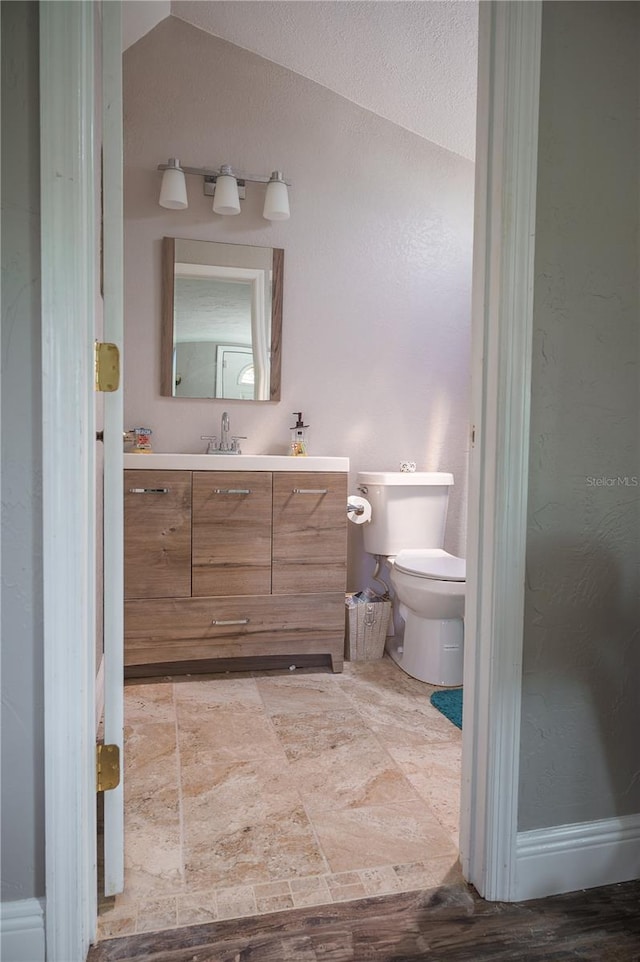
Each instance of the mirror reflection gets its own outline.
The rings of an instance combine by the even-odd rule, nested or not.
[[[280,395],[280,353],[282,306],[283,251],[278,249],[170,238],[163,238],[163,314],[162,395],[176,397],[257,400],[278,400]]]

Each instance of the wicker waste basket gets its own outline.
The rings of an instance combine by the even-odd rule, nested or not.
[[[391,609],[391,602],[376,595],[368,589],[363,592],[345,595],[346,613],[346,658],[351,661],[369,661],[382,658],[384,650]]]

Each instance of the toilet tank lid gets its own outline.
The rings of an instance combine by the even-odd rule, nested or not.
[[[399,571],[429,579],[447,581],[464,582],[466,578],[466,563],[465,559],[454,556],[441,549],[403,549],[397,555],[394,562],[394,567]]]
[[[444,472],[370,472],[365,471],[357,473],[357,483],[376,485],[427,486],[431,485],[450,486],[454,484],[453,474]]]

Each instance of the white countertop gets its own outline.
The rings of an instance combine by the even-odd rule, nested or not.
[[[221,470],[252,471],[325,472],[349,472],[349,457],[323,457],[309,456],[295,457],[284,455],[217,455],[195,454],[145,453],[124,453],[124,469],[212,471]]]

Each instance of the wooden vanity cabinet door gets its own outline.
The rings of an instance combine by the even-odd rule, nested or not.
[[[346,532],[347,475],[343,473],[283,472],[274,474],[273,513],[272,594],[289,594],[317,592],[344,592],[346,584]]]
[[[213,471],[193,473],[193,550],[192,593],[194,597],[207,597],[241,595],[268,595],[271,591],[272,476],[270,472]]]
[[[191,595],[191,472],[170,471],[126,470],[124,476],[124,599],[186,598]]]

